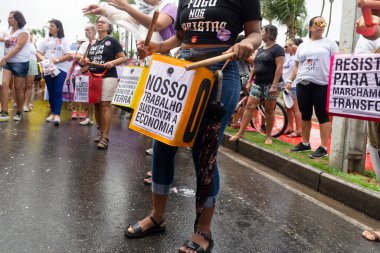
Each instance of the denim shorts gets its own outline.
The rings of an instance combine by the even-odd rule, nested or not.
[[[250,95],[260,100],[277,100],[277,98],[279,94],[279,93],[277,90],[276,92],[271,94],[270,92],[269,92],[271,88],[271,84],[253,84],[251,88]]]
[[[4,69],[6,69],[12,72],[12,74],[16,77],[26,77],[28,73],[29,67],[29,62],[6,62]]]

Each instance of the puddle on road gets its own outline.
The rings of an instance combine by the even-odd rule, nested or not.
[[[186,197],[194,197],[195,195],[195,191],[192,189],[187,188],[183,187],[173,187],[172,189],[171,187],[170,193],[175,194],[176,194]]]

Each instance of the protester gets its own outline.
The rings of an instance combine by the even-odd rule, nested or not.
[[[250,59],[242,59],[237,61],[239,69],[240,81],[241,87],[240,98],[239,100],[246,96],[245,91],[245,87],[249,79],[250,73]],[[246,104],[245,104],[240,107],[236,109],[238,110],[234,112],[231,123],[231,127],[236,128],[240,128],[240,122],[241,118],[244,113]],[[244,35],[239,35],[236,42],[238,43],[242,40],[244,39]]]
[[[179,57],[190,60],[195,61],[218,55],[224,52],[236,52],[236,59],[247,59],[261,43],[260,28],[260,4],[257,0],[234,2],[223,0],[206,2],[204,6],[204,15],[191,18],[188,13],[193,13],[197,8],[192,1],[180,0],[175,28],[177,31],[175,36],[168,40],[160,43],[151,43],[145,48],[141,40],[138,44],[139,57],[143,57],[155,53],[165,53],[173,48],[181,46]],[[152,188],[153,208],[151,214],[125,230],[125,235],[129,238],[140,238],[153,233],[161,233],[166,230],[165,219],[165,209],[174,173],[174,158],[178,148],[167,145],[154,140],[153,149],[153,177]],[[213,246],[213,241],[211,235],[211,223],[219,187],[219,173],[216,165],[212,179],[212,188],[207,200],[200,215],[196,221],[194,232],[190,239],[181,247],[179,252],[209,252]],[[238,101],[240,90],[240,83],[236,61],[227,65],[223,72],[223,86],[221,99],[227,112],[222,121],[221,131],[219,133],[219,141]],[[201,149],[200,145],[202,137],[205,133],[205,126],[209,117],[206,112],[202,120],[193,148],[193,160],[196,170],[199,171],[199,153]],[[235,45],[236,37],[244,29],[246,38]],[[225,62],[208,66],[212,70],[221,69]],[[196,172],[197,180],[201,180],[202,175]],[[215,88],[211,100],[215,100],[216,90]],[[206,27],[207,22],[215,25]]]
[[[283,48],[275,42],[276,40],[278,31],[276,26],[268,25],[262,29],[262,39],[265,45],[259,48],[254,61],[254,67],[251,72],[249,80],[245,88],[250,89],[250,96],[248,99],[246,109],[244,113],[240,128],[236,134],[230,138],[230,141],[235,141],[244,137],[244,134],[249,123],[254,115],[254,111],[262,99],[264,100],[266,119],[266,135],[265,144],[272,144],[272,139],[271,135],[275,119],[275,106],[278,95],[279,94],[278,89],[279,84],[283,82],[282,75],[285,53]],[[254,84],[251,89],[251,81],[255,78]]]
[[[24,96],[24,100],[23,111],[28,113],[31,109],[32,111],[33,105],[31,104],[31,100],[32,92],[35,76],[38,75],[38,67],[36,53],[36,46],[33,40],[33,36],[31,34],[29,44],[30,48],[29,69],[27,74],[25,90]]]
[[[96,29],[95,25],[91,24],[87,24],[85,28],[85,35],[88,40],[88,41],[82,43],[77,53],[76,58],[77,61],[86,56],[87,50],[89,46],[89,43],[95,43],[96,41]],[[93,108],[93,104],[87,103],[82,103],[82,109],[83,111],[86,106],[87,108],[87,116],[86,118],[86,113],[84,113],[84,117],[85,119],[79,123],[81,126],[92,125],[93,123],[93,112],[94,112]],[[88,69],[80,69],[80,73],[86,70]],[[82,117],[83,119],[83,115],[81,115]]]
[[[14,84],[14,88],[15,92],[14,96],[16,103],[17,111],[13,118],[16,122],[22,120],[22,113],[23,109],[26,79],[28,73],[30,52],[29,41],[30,37],[29,33],[25,28],[26,21],[23,15],[20,11],[13,11],[9,13],[8,20],[9,28],[5,34],[0,40],[5,42],[5,53],[4,57],[0,59],[0,67],[4,67],[3,74],[3,80],[0,89],[1,110],[0,115],[0,121],[9,121],[8,105],[9,89],[13,76]]]
[[[117,72],[115,66],[123,63],[127,61],[125,54],[119,42],[115,39],[109,36],[114,29],[106,17],[98,17],[96,21],[96,28],[98,35],[96,42],[92,45],[86,58],[79,61],[81,65],[89,65],[89,70],[93,74],[102,74],[102,89],[100,102],[95,104],[95,118],[99,128],[99,132],[95,140],[98,149],[107,149],[109,144],[109,137],[112,115],[111,101],[113,97],[118,84]],[[98,64],[104,64],[104,67],[92,65],[88,63],[91,62]]]
[[[85,14],[91,13],[99,15],[103,15],[109,18],[112,23],[120,23],[120,19],[129,20],[127,19],[133,18],[135,22],[146,29],[148,29],[154,12],[155,10],[159,10],[159,15],[154,29],[160,34],[152,37],[153,42],[165,41],[175,35],[174,25],[177,15],[177,6],[169,1],[163,0],[164,1],[156,0],[144,0],[139,2],[138,3],[138,9],[133,8],[127,1],[108,1],[109,5],[113,6],[129,14],[129,16],[124,13],[116,11],[106,6],[91,5],[84,9]],[[150,185],[152,181],[152,173],[147,171],[147,175],[143,181],[145,185]],[[154,149],[150,148],[144,151],[148,155],[152,155]],[[144,34],[144,31],[140,32]]]
[[[295,147],[291,149],[291,152],[297,152],[311,150],[310,141],[310,135],[312,124],[313,107],[320,126],[320,132],[321,144],[316,151],[309,155],[312,158],[319,158],[327,156],[327,149],[328,139],[331,134],[331,125],[329,116],[326,110],[326,105],[330,59],[333,54],[338,51],[338,47],[335,42],[323,37],[326,23],[323,17],[318,16],[312,18],[309,23],[309,36],[310,40],[302,43],[297,50],[295,58],[296,64],[288,80],[286,80],[287,85],[295,83],[298,103],[302,116],[302,141]]]
[[[290,108],[286,107],[288,118],[288,125],[287,129],[284,134],[287,134],[287,137],[291,138],[296,137],[301,137],[301,112],[299,111],[298,102],[296,94],[296,87],[295,83],[288,83],[285,88],[290,92],[291,97],[293,101],[293,106]],[[283,72],[283,79],[288,80],[290,76],[295,65],[294,55],[299,44],[295,44],[297,43],[293,42],[298,40],[288,40],[285,44],[284,50],[289,56],[284,58],[287,60],[285,60]]]
[[[49,101],[51,113],[49,117],[45,120],[48,122],[53,122],[57,127],[60,123],[60,118],[62,103],[62,92],[65,79],[70,66],[68,61],[70,58],[70,47],[69,43],[65,38],[63,26],[60,20],[54,19],[50,21],[49,30],[49,37],[45,39],[38,45],[37,52],[37,58],[45,64],[43,76],[46,84],[49,96]],[[53,72],[47,72],[45,67],[47,67]]]
[[[370,144],[369,148],[371,160],[377,180],[380,187],[380,122],[368,121],[368,135]],[[372,37],[367,38],[360,36],[355,49],[355,54],[367,54],[375,52],[376,53],[380,53],[380,35],[379,30],[376,35]],[[373,241],[380,242],[380,228],[375,230],[366,230],[362,232],[362,236],[369,241]],[[380,10],[374,10],[372,18],[374,22],[380,22]],[[362,17],[360,20],[358,20],[356,25],[359,27],[367,27]]]

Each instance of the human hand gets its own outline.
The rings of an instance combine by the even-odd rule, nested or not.
[[[108,4],[115,7],[116,8],[122,10],[124,10],[125,7],[129,6],[129,3],[127,1],[123,0],[107,0]]]
[[[250,57],[254,51],[254,47],[253,47],[252,43],[245,39],[238,43],[237,43],[226,51],[226,52],[222,53],[224,54],[232,52],[236,53],[234,54],[236,55],[232,58],[235,60],[236,59],[244,59],[244,60]]]
[[[273,84],[272,84],[270,89],[269,92],[272,93],[278,92],[278,85],[276,84],[277,85]]]
[[[87,58],[82,58],[79,60],[79,64],[82,66],[88,65],[89,61],[89,59]]]
[[[1,57],[0,63],[0,67],[4,67],[6,63],[6,61],[4,57],[2,59]]]
[[[136,44],[137,52],[137,56],[138,54],[139,59],[144,59],[144,58],[157,52],[159,52],[160,47],[159,44],[158,44],[151,42],[150,42],[148,46],[146,46],[144,45],[144,41],[138,41]]]
[[[110,62],[106,62],[104,65],[104,68],[109,69],[114,67],[115,66],[113,62],[111,60]]]
[[[105,9],[96,4],[92,4],[82,9],[82,11],[84,14],[85,15],[93,14],[96,15],[104,15],[105,13]]]

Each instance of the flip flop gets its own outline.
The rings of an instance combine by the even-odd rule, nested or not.
[[[287,135],[288,138],[300,137],[303,135],[300,133],[293,132]]]

